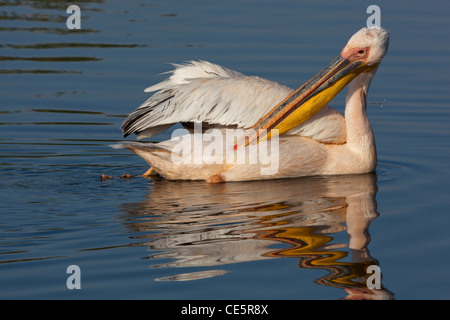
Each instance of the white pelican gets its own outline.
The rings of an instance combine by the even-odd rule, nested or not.
[[[199,180],[214,182],[254,180],[321,175],[372,173],[376,166],[376,148],[373,133],[366,115],[366,98],[371,81],[388,48],[389,33],[381,28],[363,28],[353,35],[337,57],[325,68],[301,87],[294,91],[282,85],[257,77],[251,77],[205,61],[193,62],[177,66],[169,78],[144,90],[150,92],[157,91],[149,99],[127,117],[121,127],[125,137],[133,133],[137,134],[139,138],[150,137],[167,129],[177,122],[189,128],[200,121],[203,129],[219,128],[223,131],[215,131],[210,135],[214,137],[229,128],[256,129],[245,134],[248,138],[224,143],[224,152],[215,150],[215,162],[203,157],[200,162],[192,161],[192,153],[178,153],[179,158],[172,157],[176,148],[194,145],[193,153],[205,151],[209,147],[204,138],[197,146],[191,142],[198,138],[199,133],[188,135],[184,142],[180,142],[180,137],[157,143],[124,142],[116,146],[131,150],[148,162],[154,171],[168,179]],[[278,156],[276,171],[269,174],[262,174],[263,164],[259,158],[256,163],[241,163],[228,161],[229,151],[248,152],[250,142],[269,141],[265,138],[279,139],[278,145],[268,147],[268,154]],[[345,117],[326,105],[350,82],[345,109]],[[222,161],[217,161],[217,157],[222,157]]]

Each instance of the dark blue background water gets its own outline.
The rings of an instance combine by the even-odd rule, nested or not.
[[[295,1],[80,1],[82,30],[67,30],[67,3],[52,1],[14,1],[2,4],[0,30],[0,299],[331,299],[368,297],[406,299],[450,299],[449,169],[450,71],[449,3],[437,0],[431,5],[422,1],[347,1],[343,4],[330,1],[309,2]],[[376,75],[369,94],[369,116],[376,136],[379,159],[376,175],[282,180],[209,186],[203,183],[156,181],[143,178],[100,180],[100,175],[140,174],[148,168],[141,158],[122,150],[111,149],[109,145],[121,139],[120,125],[125,116],[149,96],[142,89],[165,78],[159,74],[172,69],[171,64],[193,59],[207,60],[250,75],[256,75],[296,88],[327,64],[343,47],[351,35],[366,24],[366,8],[373,3],[381,7],[381,24],[392,33],[389,51]],[[381,268],[383,289],[371,293],[365,286],[367,265],[375,264]],[[67,267],[74,264],[81,268],[81,290],[66,289]],[[333,100],[330,105],[343,112],[345,91]],[[154,138],[159,141],[170,137],[170,131]],[[349,235],[360,244],[350,245]]]

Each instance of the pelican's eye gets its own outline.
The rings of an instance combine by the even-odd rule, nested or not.
[[[357,48],[359,49],[355,50],[354,57],[356,59],[362,59],[367,57],[368,55],[369,48]]]

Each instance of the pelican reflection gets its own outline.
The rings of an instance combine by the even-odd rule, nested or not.
[[[328,274],[316,280],[318,284],[344,289],[348,299],[391,299],[394,295],[381,285],[381,289],[368,289],[366,282],[370,275],[366,271],[369,265],[379,265],[378,261],[370,255],[368,248],[370,223],[378,216],[375,197],[377,190],[375,174],[339,176],[246,182],[211,185],[198,182],[156,180],[146,200],[136,204],[123,205],[125,223],[143,241],[139,244],[155,252],[146,258],[158,261],[152,267],[170,268],[191,267],[208,267],[208,270],[191,273],[179,272],[173,276],[156,279],[163,280],[185,281],[217,276],[227,273],[226,264],[280,258],[297,258],[299,268],[327,270]],[[336,234],[346,231],[348,242],[340,243],[335,241]]]

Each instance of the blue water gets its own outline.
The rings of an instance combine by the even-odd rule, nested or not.
[[[15,0],[2,4],[0,31],[0,299],[246,299],[450,299],[450,233],[449,196],[450,124],[450,71],[449,3],[437,0],[431,5],[421,1],[346,1],[345,5],[326,0],[314,4],[289,1],[126,1],[81,1],[81,30],[67,30],[65,2]],[[149,97],[143,89],[163,79],[171,64],[192,60],[207,60],[250,75],[256,75],[296,88],[325,66],[342,48],[351,35],[366,24],[366,8],[373,3],[381,7],[381,24],[391,32],[390,49],[378,71],[369,93],[369,117],[376,136],[379,161],[375,175],[322,177],[214,185],[197,182],[175,182],[142,178],[100,180],[100,175],[142,174],[148,167],[143,160],[127,151],[111,149],[110,144],[123,139],[119,127],[125,116]],[[382,289],[367,290],[368,265],[378,265],[382,274]],[[68,290],[66,283],[69,265],[80,266],[81,289]],[[329,104],[342,112],[346,93],[342,92]],[[170,131],[153,138],[157,141],[170,138]]]

